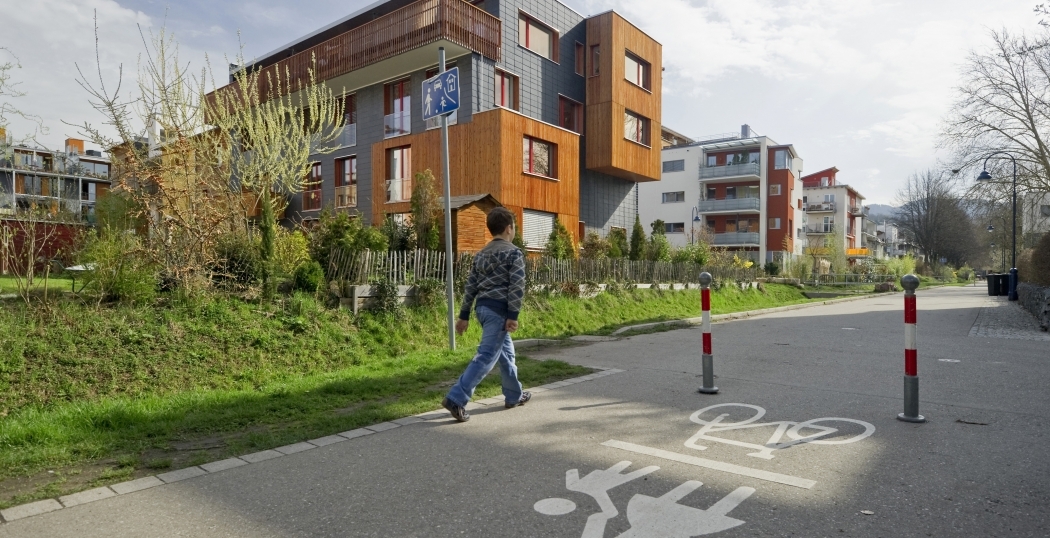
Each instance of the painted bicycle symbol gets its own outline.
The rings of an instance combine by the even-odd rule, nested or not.
[[[698,444],[701,440],[720,443],[752,449],[757,451],[746,455],[766,459],[773,459],[773,452],[804,443],[820,445],[839,445],[853,443],[871,436],[876,429],[872,424],[859,420],[836,417],[823,417],[800,422],[788,421],[756,422],[766,414],[765,408],[753,405],[738,403],[726,403],[713,405],[699,410],[690,416],[690,421],[704,426],[686,442],[684,446],[698,450],[705,450],[709,447]],[[717,436],[715,434],[739,430],[750,430],[760,428],[775,428],[767,442],[763,445]],[[729,420],[730,415],[738,415],[743,410],[747,415],[754,414],[748,418]],[[856,434],[857,426],[863,427],[863,432]],[[850,433],[839,434],[840,430],[846,430]]]

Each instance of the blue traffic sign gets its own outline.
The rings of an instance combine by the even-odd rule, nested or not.
[[[423,82],[423,119],[427,120],[431,118],[450,114],[459,108],[459,76],[458,67],[454,67]]]

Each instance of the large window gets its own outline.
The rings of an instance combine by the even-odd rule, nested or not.
[[[775,151],[774,155],[775,159],[775,169],[790,169],[792,166],[792,159],[788,150],[784,149],[780,149]]]
[[[387,202],[402,202],[410,200],[412,192],[411,165],[411,146],[404,146],[387,150],[387,168],[388,172],[387,189]]]
[[[781,226],[781,221],[779,217],[772,217],[768,219],[768,228],[772,230],[779,230]]]
[[[427,130],[440,127],[440,117],[433,117],[425,121],[425,128]],[[448,125],[453,125],[458,123],[458,109],[448,116]],[[425,76],[428,79],[437,76],[438,72],[438,68],[433,68],[426,71]],[[450,63],[445,65],[447,69],[451,69],[456,64]]]
[[[402,80],[386,84],[384,88],[384,139],[411,133],[410,79],[402,79]]]
[[[650,86],[650,64],[628,52],[625,55],[625,78],[630,82],[647,90],[651,89]]]
[[[342,146],[352,146],[356,145],[357,126],[357,103],[356,94],[350,94],[343,97],[343,123],[344,127],[340,142]]]
[[[539,55],[557,62],[557,34],[549,27],[523,14],[519,16],[519,45],[524,47]]]
[[[596,44],[590,47],[590,59],[591,65],[590,76],[598,76],[600,72],[599,68],[600,62],[600,46]]]
[[[560,126],[578,133],[582,133],[583,123],[583,106],[579,103],[565,97],[559,96],[559,122]]]
[[[582,76],[585,74],[585,46],[577,41],[575,44],[575,50],[574,65],[575,73]]]
[[[684,191],[679,191],[675,192],[668,192],[662,193],[662,203],[676,203],[685,201],[685,195]]]
[[[552,178],[556,177],[556,146],[550,143],[529,137],[523,137],[523,171],[527,173],[539,175]]]
[[[506,108],[517,110],[518,81],[517,77],[500,70],[495,70],[495,105]]]
[[[356,207],[357,203],[357,159],[355,155],[350,157],[336,160],[336,175],[335,204],[336,208]]]
[[[675,223],[664,223],[665,233],[684,233],[685,227],[684,222],[679,222]]]
[[[726,193],[725,199],[737,199],[737,187],[732,186],[725,189]]]
[[[304,187],[302,197],[302,211],[308,211],[317,210],[321,209],[322,202],[321,191],[322,184],[321,163],[313,163],[309,174],[304,182]]]
[[[662,172],[666,173],[671,172],[679,172],[685,170],[685,160],[674,160],[672,161],[665,161],[661,164],[663,165]]]
[[[716,166],[717,162],[717,156],[715,155],[708,155],[706,159],[706,166],[708,167],[712,167]]]
[[[624,137],[628,139],[647,146],[650,145],[650,132],[649,119],[629,111],[625,111]]]

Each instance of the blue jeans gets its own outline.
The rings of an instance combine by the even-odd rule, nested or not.
[[[509,332],[505,330],[506,318],[487,306],[477,306],[476,317],[482,327],[483,335],[476,354],[456,383],[450,390],[446,397],[454,404],[464,406],[470,401],[475,389],[498,362],[500,369],[503,395],[507,404],[518,404],[522,395],[522,387],[517,376],[514,346]]]

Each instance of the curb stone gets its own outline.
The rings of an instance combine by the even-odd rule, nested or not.
[[[54,498],[37,501],[0,510],[0,526],[17,520],[102,500],[180,481],[221,472],[229,469],[250,465],[323,446],[362,437],[416,423],[448,418],[447,410],[439,409],[311,440],[235,457],[137,479]],[[624,372],[624,370],[590,366],[584,366],[597,372],[541,386],[528,388],[534,394]],[[495,397],[470,403],[478,408],[483,408],[489,405],[503,405],[503,397]]]

